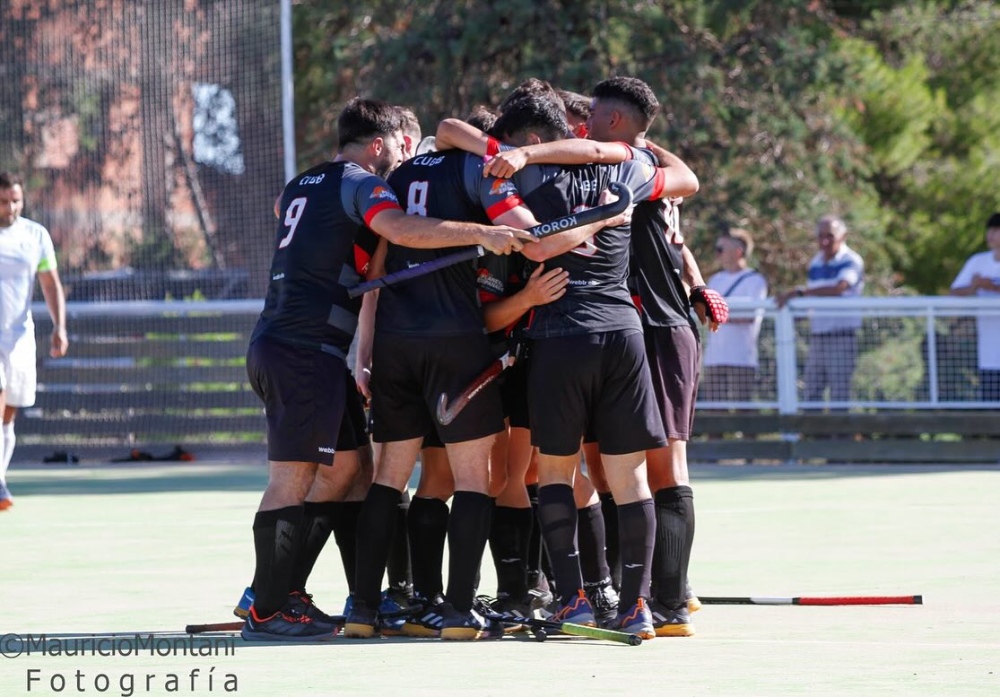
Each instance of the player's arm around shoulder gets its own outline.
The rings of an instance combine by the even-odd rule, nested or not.
[[[700,188],[700,183],[697,176],[681,158],[651,141],[646,140],[645,145],[657,158],[659,165],[656,172],[656,181],[657,189],[654,194],[649,197],[652,199],[660,198],[689,197],[698,192]]]

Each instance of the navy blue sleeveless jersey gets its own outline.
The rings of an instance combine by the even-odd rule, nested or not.
[[[546,261],[546,268],[561,267],[569,273],[569,285],[566,293],[557,301],[535,308],[527,332],[529,338],[544,338],[642,328],[626,284],[629,259],[629,227],[615,228],[605,228],[584,245]],[[529,166],[514,176],[518,192],[537,219],[543,222],[596,206],[601,193],[612,182],[619,181],[630,187],[636,201],[658,197],[662,186],[655,167],[634,160],[615,165],[585,165],[569,167],[554,165]]]
[[[477,285],[477,262],[469,260],[380,290],[376,321],[378,333],[438,336],[485,332]],[[502,204],[506,196],[493,191],[482,175],[483,159],[456,149],[418,156],[404,163],[389,176],[389,181],[407,214],[487,224],[491,221],[486,209],[494,202]],[[388,274],[448,255],[464,248],[417,249],[389,243],[385,264]]]
[[[695,326],[688,294],[683,284],[684,265],[682,252],[683,242],[679,234],[679,207],[667,200],[654,200],[640,203],[635,208],[632,219],[631,256],[629,287],[640,308],[640,313],[644,324],[658,327]],[[656,157],[646,149],[633,148],[636,158],[649,164],[656,164]],[[678,233],[676,242],[674,232]]]
[[[346,356],[356,328],[362,298],[349,299],[347,289],[362,280],[379,238],[366,226],[378,213],[389,208],[400,208],[395,194],[385,181],[352,162],[325,162],[298,175],[286,185],[280,200],[279,221],[264,308],[250,340],[265,335],[276,341]]]

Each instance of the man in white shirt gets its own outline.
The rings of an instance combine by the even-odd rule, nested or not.
[[[39,281],[53,324],[50,355],[55,358],[65,355],[68,345],[65,321],[65,298],[57,270],[55,253],[49,233],[42,225],[20,216],[23,209],[23,185],[20,177],[3,171],[0,175],[0,404],[3,408],[2,437],[0,441],[0,511],[10,509],[13,500],[6,485],[6,473],[15,444],[14,422],[18,408],[34,405],[36,388],[36,349],[34,325],[30,309],[36,276]]]
[[[951,285],[950,294],[958,296],[976,296],[1000,299],[1000,211],[991,215],[986,224],[986,239],[989,251],[975,254],[968,259]],[[978,358],[980,385],[980,400],[985,401],[1000,401],[1000,314],[977,316]]]
[[[860,315],[849,316],[813,317],[810,326],[810,342],[804,378],[805,382],[804,400],[808,402],[821,402],[825,389],[830,388],[830,401],[847,402],[850,398],[850,388],[857,355],[857,332],[862,323]],[[776,299],[780,308],[792,297],[856,297],[861,295],[864,285],[864,263],[861,257],[844,243],[848,229],[841,218],[827,214],[816,223],[816,238],[820,250],[809,263],[807,284],[785,292]]]
[[[711,401],[733,401],[746,402],[752,399],[758,366],[758,340],[763,317],[761,312],[750,318],[731,318],[708,338],[703,361],[703,399]],[[748,266],[748,259],[753,249],[753,239],[747,231],[736,228],[717,239],[715,252],[722,269],[708,279],[707,285],[727,299],[762,300],[767,297],[768,285],[763,275]]]

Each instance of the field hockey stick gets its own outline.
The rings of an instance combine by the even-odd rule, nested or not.
[[[509,350],[500,357],[491,363],[489,367],[480,373],[450,404],[446,393],[441,393],[438,400],[436,411],[436,418],[441,425],[447,425],[452,422],[471,400],[475,396],[498,377],[502,372],[515,363],[515,356]]]
[[[422,276],[463,262],[481,258],[486,252],[482,246],[477,245],[445,256],[385,275],[379,278],[361,283],[348,289],[349,298],[355,298],[368,292]]]
[[[483,618],[504,624],[526,626],[531,629],[539,641],[545,641],[549,632],[557,632],[568,635],[585,637],[636,646],[641,644],[643,640],[641,636],[620,631],[566,622],[559,622],[535,618],[514,618],[494,613],[484,613]]]
[[[584,210],[578,213],[568,215],[540,224],[528,229],[531,234],[538,238],[542,238],[568,230],[609,219],[618,215],[623,212],[632,204],[633,196],[631,189],[626,185],[620,182],[612,182],[608,185],[608,189],[619,197],[616,201]]]
[[[872,596],[808,597],[708,597],[698,596],[703,604],[718,605],[773,605],[834,606],[889,605],[923,605],[922,595],[907,595],[905,596]]]

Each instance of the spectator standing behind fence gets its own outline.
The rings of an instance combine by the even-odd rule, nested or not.
[[[751,318],[730,318],[727,324],[721,325],[716,333],[708,337],[703,362],[703,399],[714,401],[751,401],[758,368],[758,342],[763,316],[759,311]],[[753,249],[753,239],[747,231],[733,228],[728,234],[720,237],[715,246],[716,257],[723,269],[708,278],[707,285],[729,300],[762,300],[767,297],[768,285],[763,275],[748,266],[748,261]]]
[[[950,294],[958,296],[972,296],[1000,298],[1000,211],[991,215],[986,224],[986,241],[990,251],[975,254],[968,259],[951,285]],[[980,384],[980,400],[985,401],[1000,401],[1000,314],[977,316],[978,360]]]
[[[3,171],[0,175],[0,404],[3,408],[2,437],[0,441],[0,511],[12,507],[12,499],[6,484],[6,474],[15,444],[14,422],[18,408],[34,405],[36,389],[36,345],[33,319],[30,308],[37,275],[53,324],[50,355],[55,358],[65,355],[68,345],[65,323],[65,298],[57,270],[55,253],[49,233],[42,225],[20,216],[23,209],[23,183],[19,177]]]
[[[826,387],[830,388],[830,401],[847,402],[850,398],[850,388],[857,355],[857,332],[861,325],[861,315],[843,316],[819,316],[811,318],[809,350],[805,370],[805,402],[821,401]],[[792,297],[856,297],[861,295],[864,284],[864,263],[862,258],[845,243],[848,228],[838,216],[825,215],[816,224],[816,238],[820,250],[813,258],[808,266],[807,284],[783,293],[776,298],[779,307],[783,307]]]

